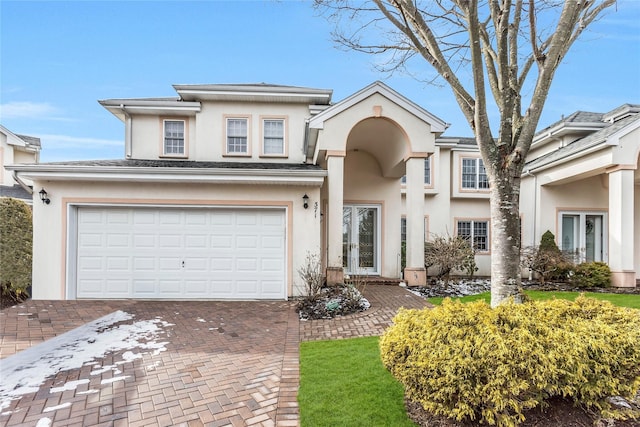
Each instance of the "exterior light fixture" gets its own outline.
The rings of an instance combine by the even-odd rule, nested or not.
[[[48,197],[48,195],[47,191],[43,188],[42,188],[39,193],[41,201],[45,204],[49,205],[51,201],[50,200]]]
[[[304,194],[303,198],[302,196],[303,201],[303,205],[304,209],[307,209],[309,206],[309,196],[306,194]]]

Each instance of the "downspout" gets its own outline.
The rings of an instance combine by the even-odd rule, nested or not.
[[[536,233],[537,211],[537,175],[531,173],[530,169],[526,170],[525,175],[533,177],[534,181],[534,200],[533,198],[534,203],[533,216],[532,243],[532,247],[535,246],[536,240]],[[529,280],[532,280],[532,270],[530,270],[529,275]]]
[[[304,139],[303,148],[304,163],[307,163],[308,156],[307,153],[309,146],[309,119],[305,119]]]
[[[125,132],[125,158],[129,160],[132,156],[132,120],[130,114],[126,110],[124,104],[120,104],[120,108],[124,115],[126,119],[125,124],[126,131]]]
[[[24,183],[18,176],[17,171],[14,170],[13,173],[13,179],[26,191],[31,195],[33,195],[33,189]]]

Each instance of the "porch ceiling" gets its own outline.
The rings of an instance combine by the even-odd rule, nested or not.
[[[409,145],[405,134],[402,129],[390,120],[382,118],[370,118],[364,120],[359,123],[351,130],[346,145],[347,151],[354,151],[359,150],[367,152],[377,159],[384,177],[399,178],[405,174],[405,169],[404,158],[407,153]]]

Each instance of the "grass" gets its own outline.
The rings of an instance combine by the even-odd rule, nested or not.
[[[300,354],[300,388],[298,394],[302,427],[341,426],[416,426],[407,417],[404,405],[404,393],[402,387],[382,365],[379,354],[378,337],[368,337],[342,340],[305,342],[301,343]]]
[[[340,340],[303,342],[300,347],[300,371],[301,379],[298,397],[302,427],[343,426],[415,426],[407,416],[404,404],[404,393],[402,387],[383,366],[380,359],[378,344],[378,337],[369,337]],[[585,293],[586,296],[609,301],[618,306],[640,309],[640,295],[593,293]],[[532,299],[541,300],[556,298],[574,300],[580,293],[574,292],[525,291]],[[482,299],[489,302],[490,292],[459,298],[465,302]],[[444,298],[429,298],[430,303],[440,304]]]
[[[636,294],[619,294],[599,293],[585,292],[583,295],[597,299],[609,301],[617,306],[640,309],[640,295]],[[528,296],[535,300],[546,300],[555,298],[559,299],[574,300],[581,292],[545,291],[524,291]],[[468,302],[480,300],[485,300],[488,304],[490,301],[490,292],[485,292],[480,294],[456,298],[463,302]],[[428,301],[435,305],[440,305],[444,298],[440,297],[428,298]]]

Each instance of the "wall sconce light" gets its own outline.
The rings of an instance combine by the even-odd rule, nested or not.
[[[303,201],[303,205],[304,209],[307,209],[309,206],[309,196],[305,193],[303,197],[302,196]]]
[[[41,201],[45,204],[49,205],[51,201],[50,200],[48,197],[48,195],[47,191],[43,188],[42,188],[39,193]]]

